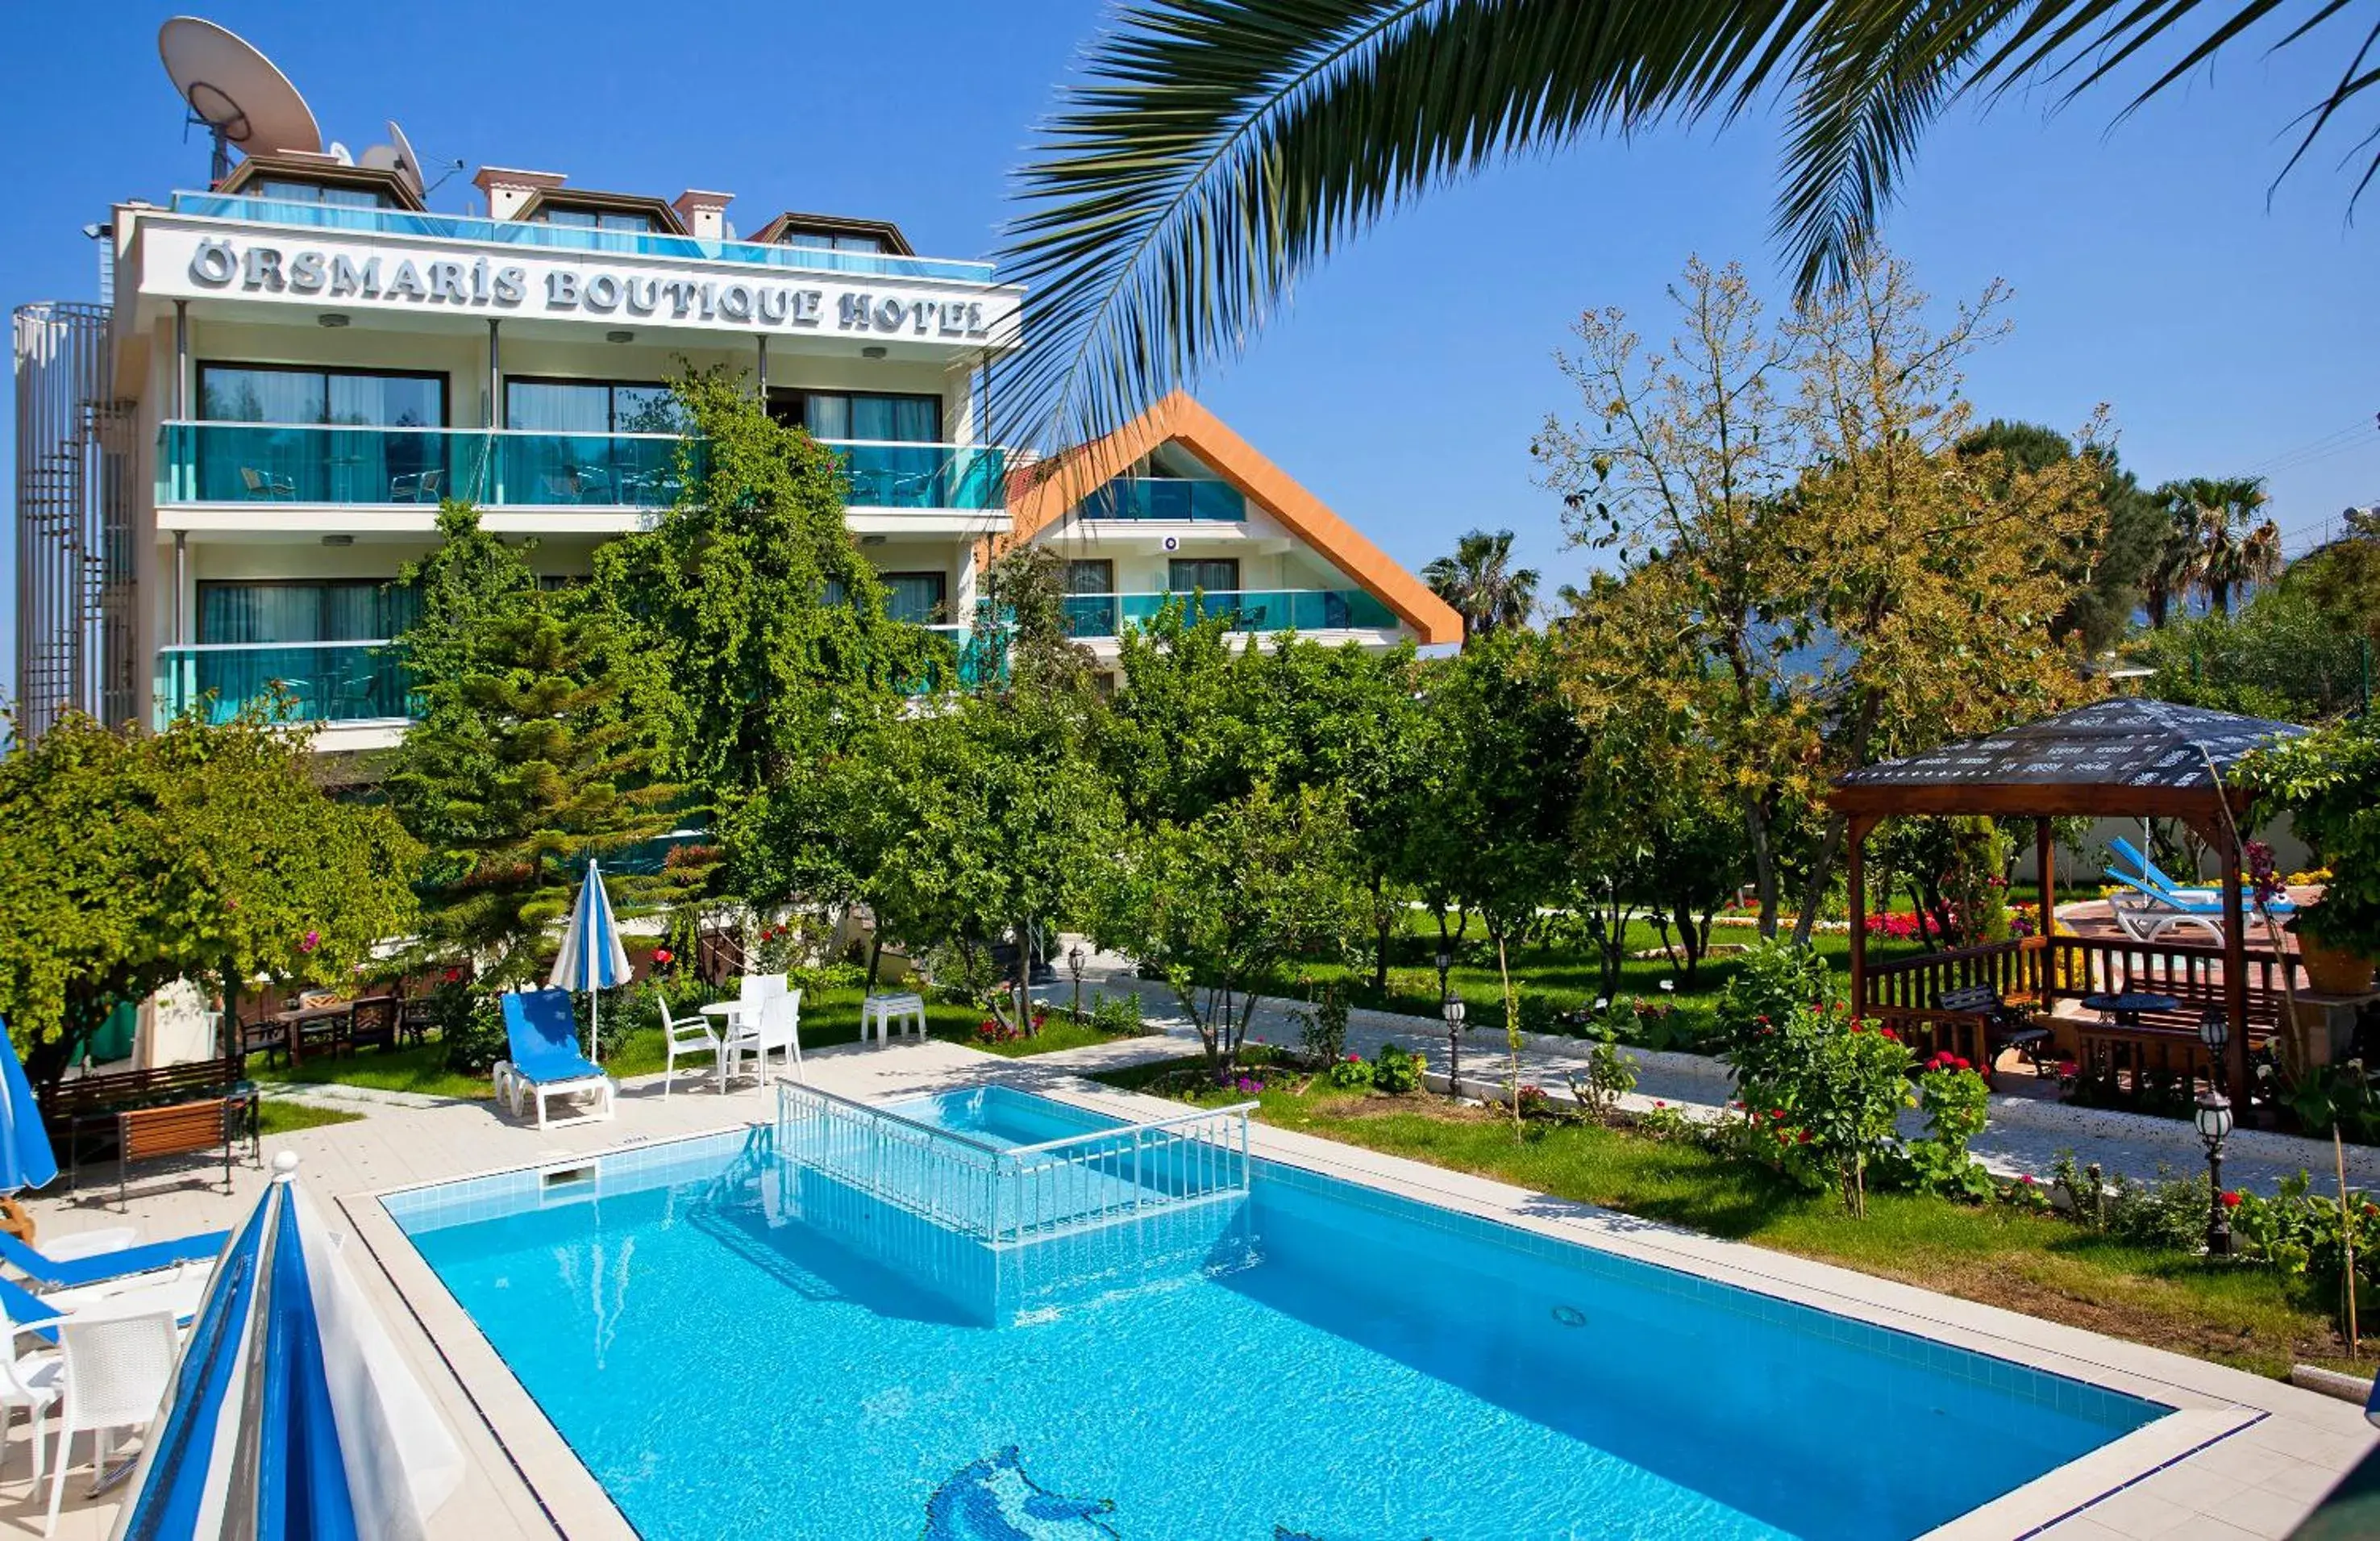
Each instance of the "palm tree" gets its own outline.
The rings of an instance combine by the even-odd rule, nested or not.
[[[1474,637],[1525,624],[1534,607],[1541,576],[1536,568],[1510,568],[1513,533],[1509,528],[1493,533],[1475,529],[1462,537],[1453,554],[1434,559],[1421,570],[1427,586],[1463,617],[1465,646]]]
[[[2252,523],[2270,501],[2261,478],[2194,478],[2165,484],[2159,491],[2176,522],[2179,571],[2187,576],[2180,589],[2194,588],[2205,594],[2214,612],[2228,616],[2234,591],[2277,577],[2283,564],[2280,530],[2273,520]]]
[[[2380,17],[2340,0],[2311,0],[2292,18],[2269,0],[2168,0],[2134,6],[2095,0],[1134,0],[1087,53],[1025,170],[1000,267],[1026,286],[1023,354],[995,374],[993,408],[1014,441],[1088,442],[1247,343],[1301,273],[1402,202],[1487,164],[1601,134],[1619,138],[1667,122],[1727,121],[1782,101],[1789,121],[1776,226],[1803,293],[1844,275],[1895,196],[1924,130],[1961,96],[1985,102],[2038,80],[2070,100],[2158,52],[2172,58],[2125,104],[2125,113],[2188,78],[2221,51],[2303,45],[2319,34],[2338,56],[2335,85],[2302,108],[2303,129],[2279,175],[2291,171],[2350,101],[2379,84]],[[2370,154],[2351,199],[2380,175],[2380,134],[2349,148]]]

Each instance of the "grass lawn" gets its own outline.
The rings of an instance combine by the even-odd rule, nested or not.
[[[301,1130],[356,1122],[365,1116],[358,1112],[304,1104],[276,1098],[262,1100],[259,1110],[260,1136],[270,1137]]]
[[[450,1098],[489,1099],[493,1096],[489,1077],[458,1075],[445,1068],[443,1044],[434,1040],[419,1048],[361,1050],[345,1057],[316,1057],[297,1067],[266,1065],[261,1056],[250,1058],[249,1074],[259,1082],[338,1084]],[[1106,1041],[1112,1037],[1054,1013],[1041,1033],[1015,1043],[978,1045],[973,1037],[985,1013],[973,1006],[928,1000],[927,1021],[929,1036],[1012,1059]],[[801,1040],[805,1050],[857,1041],[862,989],[826,992],[802,1003]],[[662,1073],[667,1063],[664,1038],[657,1025],[638,1027],[603,1066],[618,1078]],[[692,1000],[679,1010],[693,1010]]]
[[[1403,934],[1392,942],[1387,990],[1376,991],[1367,962],[1345,965],[1316,962],[1294,964],[1268,988],[1269,992],[1300,999],[1310,993],[1307,984],[1345,983],[1352,1004],[1434,1017],[1439,1013],[1438,984],[1433,959],[1439,943],[1434,921],[1425,911],[1410,911]],[[1563,1009],[1591,1003],[1602,989],[1599,965],[1586,945],[1532,943],[1514,952],[1509,959],[1515,989],[1551,996]],[[1621,994],[1657,997],[1668,980],[1683,1013],[1707,1014],[1710,1005],[1740,966],[1738,953],[1724,953],[1705,958],[1693,982],[1680,981],[1665,957],[1631,958],[1622,965]],[[1501,991],[1494,952],[1475,919],[1466,940],[1458,945],[1449,984],[1473,1005],[1473,1022],[1488,1022]],[[1819,931],[1813,945],[1839,974],[1848,973],[1849,935]],[[1659,929],[1641,918],[1630,925],[1626,946],[1631,953],[1653,952],[1663,944]],[[1868,955],[1878,962],[1924,951],[1921,943],[1871,938]],[[1759,940],[1754,927],[1713,927],[1713,949],[1749,945]]]
[[[1698,1147],[1599,1124],[1532,1122],[1517,1146],[1508,1115],[1428,1098],[1334,1091],[1318,1083],[1302,1091],[1267,1090],[1258,1100],[1263,1122],[1620,1211],[1846,1267],[1957,1296],[2280,1377],[2294,1362],[2346,1364],[2324,1302],[2268,1266],[2225,1263],[2112,1241],[2057,1218],[1901,1194],[1873,1195],[1865,1220],[1852,1219],[1833,1195],[1808,1195],[1759,1168],[1728,1160]],[[1179,1060],[1100,1074],[1099,1080],[1138,1090],[1168,1071],[1203,1062]],[[1187,1098],[1208,1103],[1244,1099],[1235,1093]]]

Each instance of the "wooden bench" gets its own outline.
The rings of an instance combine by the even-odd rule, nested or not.
[[[124,1110],[116,1115],[118,1129],[117,1162],[120,1208],[126,1201],[128,1164],[135,1160],[199,1153],[222,1147],[225,1193],[232,1192],[232,1168],[237,1137],[244,1122],[251,1138],[251,1157],[255,1156],[255,1120],[245,1116],[247,1104],[236,1097],[223,1097]]]
[[[1937,1010],[1968,1020],[1980,1053],[1974,1061],[1976,1069],[1989,1081],[1999,1055],[2010,1048],[2019,1049],[2039,1072],[2041,1051],[2052,1037],[2049,1029],[2035,1023],[2027,1012],[2004,1001],[1993,984],[1980,983],[1940,990],[1936,997]]]
[[[243,1121],[253,1144],[256,1138],[257,1093],[244,1077],[242,1059],[235,1057],[144,1070],[85,1075],[47,1083],[38,1094],[45,1126],[68,1168],[71,1186],[86,1151],[99,1155],[113,1142],[120,1151],[124,1132],[120,1118],[123,1113],[181,1104],[212,1103],[228,1105],[227,1118]]]

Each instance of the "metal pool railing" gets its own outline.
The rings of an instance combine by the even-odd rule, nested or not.
[[[1029,1146],[1002,1147],[799,1084],[780,1083],[775,1135],[777,1156],[944,1227],[997,1246],[1044,1238],[1074,1230],[1221,1198],[1245,1196],[1249,1177],[1247,1117],[1253,1102],[1096,1131]]]

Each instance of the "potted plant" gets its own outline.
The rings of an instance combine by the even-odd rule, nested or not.
[[[2313,990],[2323,993],[2357,995],[2371,987],[2374,958],[2380,958],[2380,726],[2368,718],[2331,725],[2254,754],[2241,764],[2242,779],[2277,810],[2290,813],[2297,833],[2331,870],[2320,901],[2302,910],[2291,924]]]

